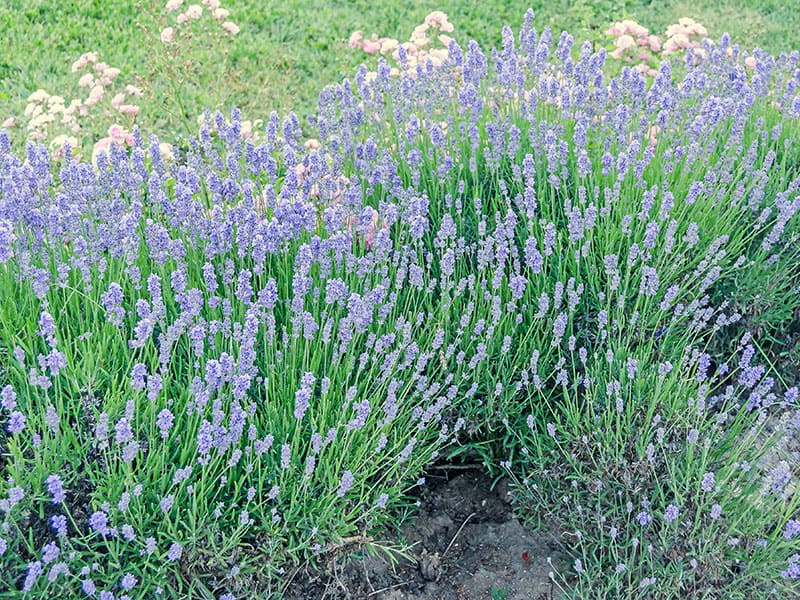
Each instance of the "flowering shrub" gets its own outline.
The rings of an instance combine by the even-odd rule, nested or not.
[[[766,371],[743,357],[735,370],[703,350],[741,321],[734,302],[716,298],[743,267],[758,262],[776,281],[791,282],[793,275],[776,269],[797,245],[799,212],[797,56],[761,57],[752,78],[728,51],[729,40],[703,45],[708,57],[679,77],[665,61],[651,86],[631,67],[612,79],[604,73],[606,54],[585,44],[573,60],[571,35],[535,31],[530,11],[518,36],[504,28],[502,47],[487,57],[474,41],[463,49],[452,39],[442,65],[427,61],[393,78],[387,61],[321,93],[309,140],[295,115],[268,117],[261,140],[245,137],[239,112],[205,118],[184,154],[166,164],[155,138],[145,141],[135,129],[130,149],[113,144],[92,165],[69,157],[56,165],[45,148],[32,142],[22,158],[0,134],[0,287],[17,302],[0,304],[1,417],[0,586],[30,592],[129,598],[148,595],[242,597],[281,591],[292,565],[356,542],[380,547],[379,534],[407,502],[426,465],[457,445],[477,441],[487,457],[520,474],[522,507],[548,510],[558,492],[570,503],[556,524],[566,530],[581,519],[572,584],[581,593],[589,579],[625,563],[616,587],[625,596],[668,590],[740,591],[738,584],[788,593],[798,570],[796,475],[782,463],[757,495],[763,450],[751,442],[762,416],[781,408]],[[605,555],[611,525],[620,532],[613,559]],[[735,509],[737,496],[764,510]],[[796,404],[796,391],[784,390],[784,408]],[[583,499],[594,488],[606,490],[589,506]]]

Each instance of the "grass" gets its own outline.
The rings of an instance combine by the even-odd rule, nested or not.
[[[771,52],[800,48],[800,13],[783,0],[732,0],[664,1],[618,0],[494,1],[477,3],[470,0],[399,2],[359,0],[340,2],[298,0],[233,0],[225,4],[242,30],[230,48],[230,60],[237,77],[226,85],[247,118],[264,118],[270,111],[308,113],[315,107],[317,95],[324,85],[349,76],[365,56],[350,49],[345,42],[354,29],[405,39],[426,14],[436,9],[445,10],[461,39],[474,39],[487,48],[498,44],[503,25],[518,26],[526,9],[531,6],[537,13],[537,28],[549,26],[557,33],[565,28],[576,36],[603,42],[602,30],[614,20],[630,16],[657,33],[681,17],[690,16],[705,24],[714,39],[727,30],[744,47],[759,46]],[[4,35],[4,52],[0,59],[0,118],[22,112],[27,96],[40,87],[54,93],[74,85],[69,66],[81,52],[97,49],[105,61],[122,69],[124,77],[136,74],[147,61],[150,46],[142,43],[137,23],[143,16],[135,0],[73,0],[62,2],[46,0],[8,0],[0,5],[0,28]],[[196,105],[213,108],[208,91],[220,83],[210,78],[200,83]],[[203,64],[219,61],[219,54],[210,50],[195,57]]]

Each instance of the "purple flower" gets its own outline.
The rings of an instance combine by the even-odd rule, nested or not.
[[[43,567],[41,561],[35,561],[28,564],[26,576],[23,585],[23,592],[30,592],[39,576],[43,571]]]
[[[14,411],[16,407],[16,394],[13,389],[11,385],[5,385],[0,393],[0,405],[6,410],[10,412]]]
[[[138,582],[137,578],[128,572],[127,574],[125,574],[120,582],[120,587],[124,590],[129,591],[133,589],[133,588]]]
[[[788,521],[785,527],[784,534],[785,539],[789,540],[798,534],[800,534],[800,520],[794,519]]]
[[[55,530],[60,537],[63,537],[67,535],[67,520],[66,516],[62,515],[55,515],[51,517],[50,523],[53,530]]]
[[[653,518],[647,511],[642,511],[635,516],[640,525],[644,527],[648,525],[652,522]]]
[[[307,387],[304,387],[296,391],[294,416],[297,420],[301,420],[308,409],[310,405],[311,389]]]
[[[145,541],[145,547],[142,552],[148,556],[152,555],[156,550],[156,540],[152,537],[148,537]]]
[[[85,579],[81,581],[81,588],[84,593],[89,596],[93,596],[96,592],[96,586],[92,579]]]
[[[121,286],[117,282],[112,282],[109,286],[108,290],[101,295],[101,302],[106,311],[107,316],[110,323],[118,327],[122,327],[126,312],[121,306],[123,299],[123,294]]]
[[[88,522],[91,529],[96,532],[102,535],[106,535],[109,531],[108,526],[108,518],[106,513],[102,511],[95,511],[90,517]]]
[[[173,505],[175,497],[173,493],[169,495],[164,497],[160,501],[160,507],[163,512],[169,512]]]
[[[26,417],[20,411],[15,411],[10,414],[6,428],[8,432],[14,435],[18,434],[24,429],[26,422]]]
[[[44,337],[51,341],[56,331],[55,321],[50,313],[46,311],[41,312],[38,322],[39,327],[38,334],[42,337]]]
[[[134,436],[133,431],[127,419],[124,417],[119,419],[115,425],[115,437],[116,443],[121,445],[133,439]]]
[[[132,369],[131,374],[131,387],[136,391],[142,391],[146,388],[145,378],[147,374],[147,369],[145,365],[141,363],[136,363]]]
[[[133,541],[135,538],[135,530],[131,525],[127,524],[123,524],[121,528],[121,534],[124,539],[128,541]]]
[[[155,401],[162,388],[162,378],[156,374],[152,374],[147,379],[147,398],[151,401]]]
[[[170,410],[165,408],[160,411],[157,416],[156,423],[160,431],[161,438],[166,440],[169,435],[169,433],[174,421],[174,415]]]
[[[708,472],[704,474],[701,483],[701,489],[706,492],[710,492],[713,490],[715,483],[715,476],[713,472]]]
[[[42,557],[41,559],[44,564],[48,564],[54,561],[60,554],[60,549],[57,544],[53,541],[51,541],[42,548]]]
[[[675,521],[679,515],[679,507],[674,504],[670,504],[665,511],[664,516],[665,521],[670,523]]]
[[[710,516],[712,520],[716,520],[720,517],[722,513],[722,509],[721,505],[715,503],[715,504],[712,505],[710,512]]]
[[[176,543],[172,543],[168,551],[167,558],[170,562],[175,562],[179,560],[183,552],[183,548],[180,544]]]
[[[51,496],[53,504],[63,503],[66,498],[66,493],[63,487],[62,481],[59,475],[55,474],[49,476],[46,480],[48,491]]]
[[[354,483],[354,477],[350,471],[345,471],[342,476],[339,487],[336,494],[338,498],[343,498],[345,495],[351,488]]]
[[[515,275],[515,276],[511,278],[509,285],[512,293],[512,297],[517,300],[521,299],[524,295],[527,284],[526,278],[519,275]]]
[[[281,447],[281,464],[280,462],[281,469],[285,469],[289,468],[290,464],[291,454],[291,448],[289,444],[283,444]]]
[[[347,431],[358,430],[365,426],[367,418],[371,411],[371,407],[368,399],[366,399],[354,406],[357,413],[356,417],[348,422],[347,427]]]
[[[560,344],[566,330],[567,324],[567,315],[565,312],[561,312],[557,317],[554,322],[553,327],[553,338],[551,344],[553,346],[557,346]]]

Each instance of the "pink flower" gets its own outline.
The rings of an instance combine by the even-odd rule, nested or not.
[[[41,89],[39,89],[28,96],[27,100],[29,103],[33,103],[35,104],[42,103],[47,100],[51,96],[47,92]]]
[[[661,48],[661,43],[660,38],[656,35],[651,35],[647,38],[651,51],[655,52],[659,52]]]
[[[317,139],[313,138],[310,138],[305,142],[304,147],[308,150],[318,150],[320,147],[320,143]]]
[[[176,18],[177,23],[180,24],[186,23],[188,20],[188,16],[184,13],[180,13]]]
[[[126,93],[139,96],[142,95],[142,89],[136,86],[128,84],[127,86],[126,84]]]
[[[190,5],[187,9],[185,14],[192,19],[200,19],[202,15],[202,6],[195,4],[194,5]]]
[[[203,4],[210,10],[213,11],[219,9],[220,5],[220,0],[203,0]]]
[[[668,55],[673,54],[682,49],[686,49],[690,46],[690,42],[688,38],[685,34],[676,34],[669,38],[665,43],[663,47],[663,54]]]
[[[410,56],[414,56],[418,53],[419,49],[416,45],[410,42],[404,42],[401,46],[405,49],[407,54]]]
[[[91,90],[89,96],[85,102],[86,105],[93,105],[103,99],[104,93],[104,88],[99,85],[95,85]]]
[[[119,68],[112,67],[108,67],[104,70],[103,77],[112,80],[118,76],[121,72]]]
[[[118,109],[121,114],[132,115],[137,115],[140,109],[138,105],[122,104]]]
[[[171,144],[162,141],[159,145],[159,150],[163,159],[167,161],[171,161],[174,160],[174,155],[173,148]]]
[[[652,125],[648,130],[647,136],[649,141],[650,146],[655,146],[657,142],[657,137],[661,130],[658,125]]]
[[[88,52],[81,55],[78,60],[75,61],[72,66],[72,72],[76,72],[84,67],[88,64],[96,62],[98,58],[98,52]]]
[[[620,24],[623,29],[623,33],[627,32],[629,34],[635,37],[644,37],[648,35],[648,30],[634,21],[629,19],[625,19]]]
[[[365,235],[365,245],[367,249],[371,249],[373,245],[374,235],[377,230],[379,226],[379,214],[373,207],[372,212],[372,218],[370,224],[369,229]]]
[[[167,11],[173,11],[178,10],[183,3],[183,0],[169,0],[166,5],[165,7]]]
[[[381,45],[378,41],[370,40],[364,40],[363,45],[362,43],[362,48],[366,53],[371,54],[379,52],[381,49]]]
[[[125,94],[119,93],[112,97],[110,103],[113,109],[119,109],[120,105],[124,102],[125,98]]]
[[[174,42],[175,33],[173,27],[168,27],[161,31],[160,38],[162,43],[166,44]]]
[[[707,37],[708,33],[707,29],[702,25],[696,22],[689,30],[694,34],[703,37]]]
[[[230,13],[228,9],[222,8],[213,9],[213,17],[216,19],[221,21],[226,19]]]
[[[7,129],[13,128],[15,125],[15,121],[14,117],[8,117],[8,118],[4,120],[0,126],[1,127]]]
[[[113,140],[109,137],[99,139],[94,145],[92,155],[92,162],[96,165],[97,158],[101,152],[108,153],[110,147]]]
[[[667,29],[665,33],[666,37],[673,37],[679,35],[683,35],[685,36],[689,34],[689,31],[683,26],[679,24],[671,24]]]
[[[429,26],[423,24],[416,27],[412,33],[410,37],[409,41],[419,47],[422,47],[428,44],[430,41],[426,33]]]
[[[619,36],[625,33],[626,29],[622,23],[617,22],[613,24],[610,28],[605,31],[605,34],[611,36]]]
[[[71,67],[71,71],[74,73],[86,66],[87,62],[84,55],[83,55],[74,62]]]
[[[424,23],[426,27],[436,28],[446,32],[452,32],[454,28],[452,24],[449,23],[447,15],[443,12],[438,10],[432,12],[425,17]]]
[[[86,73],[79,79],[78,84],[81,87],[92,87],[94,84],[94,76],[90,73]]]
[[[118,124],[112,124],[108,130],[108,140],[118,141],[122,140],[127,134],[127,130],[122,125]]]
[[[625,34],[618,38],[615,42],[615,46],[619,49],[623,51],[627,49],[631,48],[637,44],[631,35]]]
[[[396,50],[400,43],[396,40],[391,38],[382,38],[380,41],[381,45],[380,52],[382,54],[389,54]]]
[[[234,23],[229,21],[225,21],[221,26],[223,30],[232,35],[236,35],[241,29]]]
[[[750,69],[755,69],[757,65],[756,60],[754,56],[748,56],[744,61],[745,66]]]
[[[361,43],[363,39],[363,34],[361,30],[357,30],[352,33],[348,41],[349,46],[352,48],[360,47]]]

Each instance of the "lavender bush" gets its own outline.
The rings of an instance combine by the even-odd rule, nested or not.
[[[600,576],[618,593],[657,597],[699,589],[735,594],[766,587],[785,594],[800,573],[795,475],[779,461],[760,488],[774,440],[761,434],[765,415],[797,406],[797,388],[774,390],[765,369],[754,366],[747,336],[736,368],[708,349],[740,334],[741,306],[759,290],[733,285],[745,268],[765,274],[788,304],[800,306],[797,287],[799,70],[797,53],[776,58],[755,52],[756,70],[744,70],[744,54],[726,39],[704,45],[705,59],[663,63],[651,86],[633,68],[610,80],[604,73],[605,54],[534,29],[529,12],[518,37],[506,28],[503,47],[486,56],[474,42],[464,49],[451,40],[445,64],[420,63],[396,77],[385,62],[321,93],[318,113],[308,124],[271,114],[259,143],[243,137],[239,114],[208,116],[187,150],[165,165],[156,140],[135,135],[131,151],[113,146],[93,164],[51,157],[37,144],[19,158],[0,133],[0,285],[5,299],[0,307],[0,381],[2,385],[0,587],[39,595],[54,592],[114,599],[182,595],[232,598],[281,592],[294,565],[356,542],[380,551],[380,531],[409,503],[427,464],[464,448],[479,449],[489,463],[519,474],[518,498],[525,518],[555,510],[558,525],[576,534],[569,548],[579,557],[566,585],[578,595]],[[769,306],[760,312],[777,324],[783,317]]]

